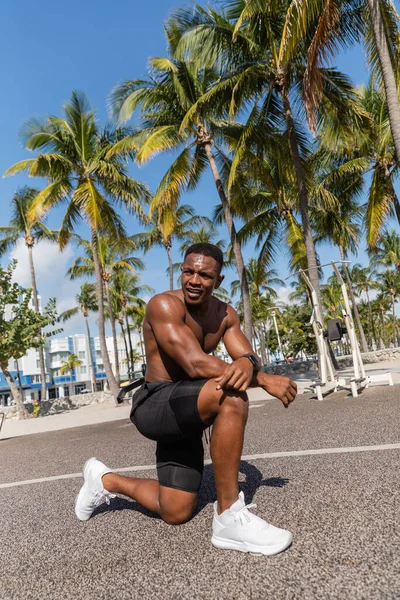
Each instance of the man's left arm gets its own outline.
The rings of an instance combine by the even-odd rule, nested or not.
[[[238,388],[236,384],[234,388],[240,391],[245,391],[249,387],[261,387],[267,392],[281,400],[286,407],[293,401],[297,393],[297,384],[286,377],[282,376],[270,375],[259,370],[261,366],[261,360],[254,351],[248,339],[241,330],[239,318],[235,310],[230,305],[228,308],[228,325],[223,340],[226,349],[234,362],[226,368],[223,374],[216,379],[217,387],[233,387],[232,382],[235,382],[235,364],[239,361],[249,363],[245,366],[246,372],[246,377],[240,380],[241,386]],[[256,358],[258,363],[258,370],[245,355],[250,354]]]

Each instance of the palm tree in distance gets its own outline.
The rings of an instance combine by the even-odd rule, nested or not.
[[[38,189],[25,186],[16,191],[11,201],[11,205],[12,217],[9,226],[5,226],[0,227],[0,257],[17,245],[19,240],[23,238],[28,251],[28,255],[33,296],[34,308],[37,313],[39,312],[39,305],[33,256],[33,250],[35,243],[45,240],[56,242],[58,232],[54,231],[48,229],[45,223],[45,219],[38,217],[31,221],[29,220],[28,215],[31,205],[35,198],[39,193]],[[46,400],[47,389],[46,384],[46,372],[43,346],[38,347],[41,378],[41,399]]]
[[[179,150],[179,154],[162,179],[154,195],[151,207],[152,213],[158,209],[176,211],[182,192],[195,188],[208,165],[212,172],[219,199],[223,207],[224,215],[238,271],[244,308],[244,329],[246,335],[251,336],[251,311],[250,298],[242,253],[224,184],[222,170],[218,167],[224,168],[226,156],[219,142],[223,142],[225,127],[221,119],[220,102],[216,100],[205,109],[196,112],[190,125],[183,127],[185,118],[191,109],[196,105],[198,100],[218,78],[218,74],[211,69],[198,68],[182,59],[178,60],[173,57],[178,40],[176,26],[171,22],[165,26],[169,52],[169,58],[152,58],[150,62],[151,76],[146,79],[128,81],[116,88],[111,95],[111,103],[120,121],[127,121],[137,109],[141,109],[141,129],[121,142],[119,147],[129,151],[135,151],[137,163],[143,164],[160,152]]]
[[[89,316],[89,312],[96,312],[98,308],[96,297],[96,285],[89,283],[85,283],[81,285],[80,291],[76,296],[76,300],[77,306],[67,310],[60,314],[59,318],[64,322],[81,312],[85,320],[87,336],[87,346],[89,353],[91,369],[91,375],[92,391],[96,391],[96,382],[93,352],[91,342],[91,337],[88,318]]]
[[[206,217],[195,215],[194,209],[188,205],[182,205],[175,209],[170,207],[160,208],[154,212],[145,232],[134,234],[131,238],[135,245],[146,253],[155,246],[160,246],[165,249],[168,257],[168,266],[170,290],[174,288],[173,281],[173,265],[171,251],[174,239],[181,240],[187,238],[194,227],[203,226],[207,225],[211,227],[211,221]]]
[[[111,289],[112,294],[120,307],[118,313],[122,313],[123,317],[119,322],[125,320],[125,330],[128,340],[131,365],[133,365],[133,348],[131,334],[131,327],[129,321],[129,317],[137,313],[143,314],[143,321],[146,302],[140,296],[144,294],[154,293],[154,289],[146,285],[140,284],[139,277],[137,274],[133,275],[125,271],[121,270],[115,274],[113,281],[113,285]]]
[[[120,380],[120,374],[117,339],[116,328],[116,320],[110,290],[110,285],[113,275],[122,270],[129,272],[134,275],[137,270],[144,270],[144,263],[138,258],[132,255],[132,251],[136,249],[136,245],[131,238],[122,242],[119,240],[113,240],[103,235],[99,240],[98,247],[99,259],[107,306],[107,316],[111,324],[115,361],[115,376],[119,386]],[[75,237],[80,245],[84,250],[85,256],[76,258],[67,273],[72,280],[78,277],[95,275],[95,265],[94,265],[92,244],[90,241]]]
[[[70,353],[66,359],[62,361],[60,369],[60,374],[70,373],[70,380],[72,383],[72,379],[73,373],[75,369],[76,368],[82,364],[82,361],[78,359],[78,358],[74,353]]]
[[[391,267],[392,265],[400,274],[400,237],[393,228],[391,231],[384,232],[378,242],[377,246],[371,250],[370,254],[371,256],[371,264],[375,266],[382,265]]]
[[[26,149],[40,152],[35,158],[23,160],[9,168],[5,176],[27,171],[30,176],[46,177],[49,183],[35,198],[28,212],[29,221],[34,222],[65,201],[67,205],[58,238],[60,248],[65,248],[80,221],[84,220],[90,230],[96,281],[100,346],[106,374],[111,392],[116,398],[119,388],[114,376],[107,351],[104,323],[103,281],[99,256],[99,240],[104,233],[117,241],[127,238],[121,219],[115,208],[123,207],[131,214],[143,216],[142,202],[149,201],[149,194],[146,187],[130,177],[127,171],[127,159],[132,157],[131,153],[118,147],[118,142],[127,135],[127,130],[105,128],[102,132],[97,123],[95,114],[89,105],[85,95],[74,91],[70,100],[63,106],[63,118],[47,117],[43,122],[31,118],[23,130]]]
[[[376,331],[375,322],[374,320],[370,296],[370,290],[376,289],[376,283],[375,278],[376,274],[373,268],[369,267],[363,267],[358,262],[349,268],[351,280],[355,289],[356,294],[360,297],[362,293],[365,293],[367,301],[369,325],[369,337],[372,342],[372,336],[375,341],[376,347],[378,347],[379,343]]]
[[[395,346],[398,346],[397,330],[396,325],[395,305],[396,299],[400,294],[400,275],[398,272],[391,270],[386,270],[386,271],[377,275],[376,279],[382,294],[386,295],[390,295],[392,307],[393,342]]]

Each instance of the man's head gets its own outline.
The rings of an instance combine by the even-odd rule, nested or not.
[[[217,246],[207,243],[200,243],[192,245],[188,248],[185,254],[184,261],[181,267],[182,273],[182,288],[185,300],[189,305],[200,305],[207,301],[211,296],[214,290],[220,286],[224,277],[220,274],[223,266],[223,253]]]

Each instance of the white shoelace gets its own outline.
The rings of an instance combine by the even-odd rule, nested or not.
[[[255,508],[258,506],[254,503],[249,503],[251,504],[246,505],[236,512],[234,516],[234,520],[235,522],[239,521],[241,525],[245,525],[246,523],[250,523],[252,519],[252,516],[250,512],[249,514],[249,509]]]
[[[97,491],[93,500],[93,506],[97,507],[98,506],[103,502],[105,501],[109,506],[110,503],[110,498],[114,498],[115,496],[116,495],[112,494],[102,491]]]

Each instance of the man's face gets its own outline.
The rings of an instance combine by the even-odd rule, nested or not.
[[[186,257],[181,267],[182,273],[182,286],[185,302],[191,305],[201,305],[211,297],[213,290],[219,287],[224,277],[219,273],[220,269],[220,265],[214,258],[198,254],[192,253]]]

